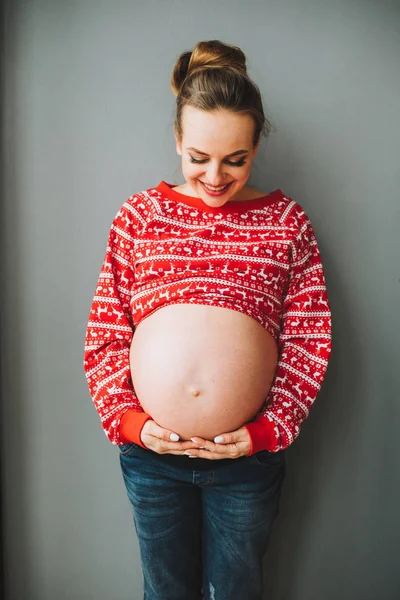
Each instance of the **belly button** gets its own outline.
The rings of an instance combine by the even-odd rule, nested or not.
[[[195,397],[199,396],[201,391],[199,388],[193,386],[189,388],[191,394]]]

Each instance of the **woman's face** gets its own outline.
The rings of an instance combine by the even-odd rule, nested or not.
[[[240,191],[246,183],[250,175],[252,162],[256,155],[258,145],[253,149],[254,121],[249,115],[239,115],[223,109],[213,112],[207,112],[185,105],[182,115],[182,123],[183,133],[181,143],[175,135],[177,152],[182,158],[182,169],[183,175],[190,189],[188,194],[201,198],[208,206],[219,207],[231,200],[240,200]],[[212,196],[206,185],[215,187],[228,186],[221,196]]]

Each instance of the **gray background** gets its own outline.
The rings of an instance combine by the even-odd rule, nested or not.
[[[137,2],[8,0],[3,22],[5,57],[2,88],[4,173],[1,231],[2,428],[3,524],[7,600],[129,600],[143,597],[137,540],[119,466],[118,451],[105,437],[90,398],[83,372],[83,348],[85,328],[111,222],[127,196],[161,182],[182,183],[179,158],[175,151],[172,128],[175,99],[169,89],[169,77],[177,56],[200,40],[217,39],[240,46],[247,55],[249,74],[261,88],[266,111],[277,129],[258,154],[250,183],[266,191],[279,187],[302,205],[312,220],[320,246],[333,313],[334,349],[324,385],[301,435],[288,452],[288,471],[279,515],[265,562],[266,598],[272,600],[394,600],[399,597],[399,397],[399,215],[399,107],[400,5],[396,2],[374,1],[291,0],[246,2],[242,0]]]

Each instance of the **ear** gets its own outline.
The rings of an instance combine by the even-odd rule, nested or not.
[[[255,158],[259,148],[261,139],[259,139],[259,140],[253,151],[253,159]]]
[[[175,129],[174,128],[174,133],[176,146],[176,150],[178,155],[182,156],[182,145],[178,138],[178,136]]]

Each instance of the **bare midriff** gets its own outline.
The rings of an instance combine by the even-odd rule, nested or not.
[[[136,394],[145,412],[149,414],[156,423],[178,434],[183,441],[197,436],[212,440],[216,435],[238,429],[245,423],[253,419],[263,404],[270,389],[275,372],[278,358],[277,344],[272,335],[256,320],[238,311],[215,306],[191,304],[174,304],[163,307],[141,321],[135,330],[130,350],[130,361],[132,380]]]

